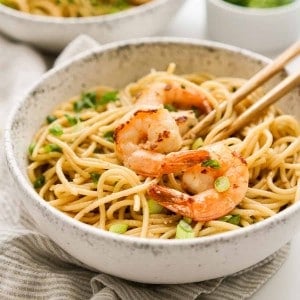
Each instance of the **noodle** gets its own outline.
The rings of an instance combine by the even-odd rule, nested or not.
[[[0,4],[3,4],[12,8],[23,12],[32,14],[36,15],[40,15],[56,17],[83,17],[96,16],[114,13],[151,1],[152,0],[71,0],[73,1],[67,0],[0,0]]]
[[[174,75],[175,65],[171,64],[166,72],[152,71],[147,75],[135,82],[128,84],[121,92],[101,85],[62,104],[53,111],[53,115],[47,117],[48,122],[37,132],[29,149],[29,158],[28,175],[39,195],[55,207],[72,218],[105,230],[110,230],[112,225],[124,226],[124,234],[134,236],[153,238],[170,239],[175,237],[177,225],[183,217],[164,208],[158,212],[151,211],[147,189],[154,183],[159,183],[183,192],[180,176],[173,174],[164,175],[157,178],[146,178],[121,164],[115,152],[114,131],[124,116],[134,108],[136,99],[145,86],[154,82],[166,82],[173,79],[185,86],[194,85],[206,95],[217,114],[213,120],[207,120],[204,113],[197,115],[197,124],[184,133],[182,149],[192,149],[194,141],[201,137],[205,146],[217,141],[220,133],[243,111],[264,93],[261,88],[255,91],[234,108],[229,99],[233,92],[246,81],[239,78],[216,78],[209,74]],[[188,221],[196,237],[206,236],[248,226],[272,216],[293,203],[299,196],[300,174],[300,125],[294,117],[282,114],[276,107],[270,107],[266,112],[235,135],[223,141],[227,145],[234,151],[239,152],[246,160],[250,175],[247,193],[241,202],[226,216],[219,219],[205,222]]]

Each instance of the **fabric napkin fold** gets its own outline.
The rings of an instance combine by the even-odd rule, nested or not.
[[[182,300],[198,299],[223,300],[247,299],[253,295],[271,276],[275,274],[285,260],[289,252],[289,245],[286,245],[268,258],[248,269],[227,277],[195,283],[171,285],[148,285],[128,281],[99,272],[90,271],[79,262],[64,251],[46,236],[40,233],[29,215],[23,208],[21,203],[22,197],[15,189],[14,184],[8,175],[8,171],[4,161],[3,147],[0,147],[0,285],[0,299],[64,299],[123,300],[163,300],[167,299]],[[24,94],[28,87],[46,71],[47,65],[41,54],[29,47],[11,42],[0,36],[0,129],[0,143],[7,113],[18,99]],[[87,36],[80,36],[71,43],[66,48],[56,59],[55,65],[62,63],[74,56],[93,47],[99,47],[96,41]]]

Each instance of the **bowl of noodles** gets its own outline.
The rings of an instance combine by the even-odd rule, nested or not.
[[[258,263],[287,243],[300,227],[299,181],[300,129],[299,90],[295,90],[264,112],[239,132],[223,140],[218,139],[219,133],[252,103],[287,75],[283,71],[264,86],[256,90],[233,109],[229,97],[249,78],[270,61],[266,57],[238,48],[214,42],[175,38],[145,38],[123,42],[113,43],[94,50],[48,72],[20,101],[10,117],[5,132],[5,150],[9,168],[23,196],[22,202],[42,232],[51,238],[62,248],[90,268],[130,280],[147,283],[182,283],[200,281],[232,274]],[[218,112],[211,122],[202,121],[213,108]]]
[[[156,35],[163,29],[175,14],[185,0],[76,0],[72,1],[66,0],[0,0],[0,31],[13,39],[28,43],[41,49],[47,52],[52,52],[56,53],[63,49],[68,43],[81,34],[85,34],[89,35],[99,42],[104,43],[125,39]]]

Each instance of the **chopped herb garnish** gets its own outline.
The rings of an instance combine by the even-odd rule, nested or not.
[[[182,219],[183,220],[180,220],[176,228],[176,237],[177,239],[181,239],[194,238],[195,236],[195,234],[191,226],[186,222]]]
[[[176,107],[171,104],[166,104],[165,103],[164,108],[171,112],[176,112],[177,111]]]
[[[50,152],[62,152],[62,151],[61,147],[56,144],[48,144],[44,146],[44,148],[45,152],[49,153]]]
[[[114,142],[114,131],[108,131],[104,133],[103,138],[110,142]]]
[[[92,152],[97,153],[102,153],[103,152],[101,148],[100,147],[96,147],[94,151]]]
[[[206,160],[202,162],[202,166],[206,167],[210,167],[214,169],[218,169],[220,168],[220,164],[217,160],[209,159],[207,160]]]
[[[200,137],[198,138],[194,141],[194,142],[191,147],[192,150],[195,150],[203,146],[204,143],[202,138]]]
[[[192,223],[192,219],[188,217],[183,217],[183,219],[186,223],[191,224]]]
[[[99,180],[100,176],[100,174],[98,173],[91,173],[90,176],[94,184],[97,184]]]
[[[41,188],[44,184],[45,182],[45,177],[43,175],[39,175],[41,176],[38,176],[36,180],[35,180],[33,184],[35,189]]]
[[[52,115],[48,115],[46,118],[47,123],[50,124],[56,120],[57,120],[57,117],[56,117]]]
[[[149,214],[158,214],[162,212],[164,208],[163,206],[162,206],[156,201],[150,198],[147,202],[148,204],[149,210]]]
[[[195,107],[192,108],[192,109],[194,113],[196,118],[200,118],[199,117],[201,114],[199,109]]]
[[[79,120],[78,117],[69,115],[67,114],[65,114],[65,116],[68,122],[71,126],[73,126],[77,124]]]
[[[102,96],[99,101],[98,99],[97,105],[98,104],[99,105],[104,105],[110,102],[114,102],[118,100],[118,91],[109,91],[102,95]]]
[[[221,221],[222,221],[233,224],[234,225],[239,225],[241,217],[238,213],[237,215],[227,215],[219,219]]]
[[[116,223],[112,224],[109,228],[109,231],[115,233],[122,234],[126,232],[128,228],[128,225],[123,223]]]
[[[31,156],[33,152],[36,145],[35,143],[31,143],[28,148],[28,152]]]
[[[228,178],[229,177],[223,176],[218,177],[214,182],[214,185],[215,189],[219,192],[223,192],[227,191],[230,187],[230,182]]]
[[[82,94],[80,100],[73,103],[73,110],[76,112],[80,112],[82,109],[87,108],[94,108],[96,107],[96,103],[97,97],[95,92],[88,92]]]
[[[63,130],[61,126],[58,124],[56,125],[55,125],[49,128],[49,132],[54,135],[57,136],[59,136],[63,134]]]

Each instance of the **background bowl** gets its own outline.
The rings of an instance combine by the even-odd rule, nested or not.
[[[152,0],[154,1],[117,13],[94,17],[70,18],[47,17],[23,13],[0,4],[0,31],[13,38],[33,45],[50,52],[58,52],[77,36],[81,34],[86,34],[92,37],[100,43],[105,43],[125,39],[138,37],[151,36],[160,32],[166,25],[184,2],[184,0]]]
[[[235,76],[248,78],[271,61],[265,57],[234,47],[211,42],[182,39],[154,38],[109,44],[86,55],[82,55],[71,62],[52,70],[45,75],[41,79],[19,103],[10,117],[5,133],[5,150],[9,169],[20,189],[24,205],[41,230],[69,253],[91,268],[130,280],[151,283],[179,283],[200,281],[231,274],[246,268],[264,259],[289,241],[300,227],[300,202],[297,202],[271,218],[242,229],[213,236],[184,240],[159,240],[136,238],[110,233],[74,220],[54,208],[38,196],[28,179],[26,169],[28,164],[27,157],[28,146],[33,136],[49,113],[60,103],[90,86],[102,84],[119,88],[148,73],[150,69],[164,70],[170,62],[176,62],[178,74],[198,71],[209,72],[219,76]],[[282,99],[281,103],[287,112],[294,113],[300,120],[299,89]],[[269,83],[268,88],[280,80],[286,74],[282,73]]]
[[[286,48],[296,40],[300,39],[300,1],[298,0],[290,4],[273,8],[252,8],[244,7],[228,3],[222,0],[207,0],[206,4],[207,10],[207,28],[209,38],[221,42],[230,44],[271,55]]]

